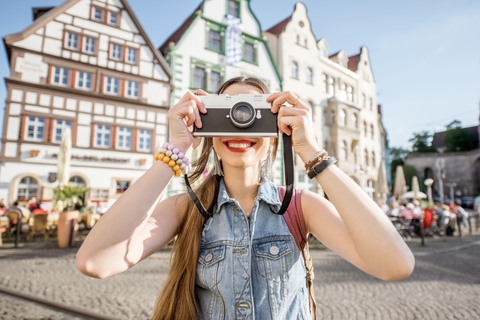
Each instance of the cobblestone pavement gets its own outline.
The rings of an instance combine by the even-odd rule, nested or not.
[[[407,242],[416,256],[416,267],[414,273],[407,279],[395,282],[383,282],[363,273],[333,253],[313,244],[312,253],[315,269],[315,288],[318,304],[318,319],[480,319],[480,233],[459,238],[426,239],[427,246],[421,247],[418,238]],[[168,273],[169,251],[161,251],[124,273],[104,280],[91,279],[79,273],[75,263],[75,253],[79,247],[63,250],[57,249],[54,241],[29,243],[15,250],[9,242],[0,248],[0,287],[6,288],[50,300],[85,309],[117,319],[147,319],[151,316],[156,296]],[[0,319],[80,319],[4,294],[0,294]]]

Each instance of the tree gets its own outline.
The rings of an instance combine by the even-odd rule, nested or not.
[[[404,171],[406,183],[408,187],[408,190],[412,190],[412,180],[413,176],[419,176],[418,171],[414,166],[410,165],[404,165]]]
[[[413,143],[412,148],[412,153],[437,152],[435,146],[433,146],[433,139],[432,141],[433,134],[431,134],[427,131],[422,131],[418,133],[416,132],[413,137],[408,141]]]
[[[461,121],[455,120],[447,125],[447,130],[444,135],[443,142],[446,148],[446,152],[453,152],[468,151],[474,148],[473,138],[470,132],[466,129],[461,127]]]

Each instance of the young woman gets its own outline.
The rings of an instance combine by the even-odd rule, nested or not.
[[[275,154],[277,140],[272,138],[234,137],[204,138],[200,156],[190,177],[191,182],[196,180],[203,174],[211,152],[222,160],[216,162],[215,174],[221,171],[224,176],[210,173],[195,191],[203,205],[213,215],[205,220],[187,194],[179,194],[157,203],[176,172],[163,161],[158,161],[114,203],[91,231],[77,254],[77,261],[80,271],[89,276],[103,278],[123,272],[161,248],[176,236],[170,273],[157,302],[153,319],[310,319],[304,261],[282,216],[272,213],[269,207],[280,205],[277,189],[270,181],[259,183],[269,153]],[[365,272],[387,281],[405,278],[414,270],[414,257],[387,217],[359,186],[337,167],[331,165],[315,177],[329,197],[330,201],[312,192],[302,191],[301,202],[306,230],[335,252]],[[291,92],[280,92],[270,95],[267,101],[272,102],[272,111],[278,114],[278,132],[291,135],[294,149],[304,162],[308,162],[321,150],[315,141],[310,108]],[[189,158],[202,139],[191,136],[192,125],[202,126],[199,114],[208,112],[197,95],[207,95],[200,89],[186,94],[169,112],[171,143]],[[261,80],[254,78],[234,78],[223,84],[217,92],[231,95],[268,93],[268,88]]]

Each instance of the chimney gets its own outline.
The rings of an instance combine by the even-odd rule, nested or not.
[[[56,7],[39,7],[35,8],[32,8],[32,12],[33,20],[34,22],[36,20],[49,11]]]

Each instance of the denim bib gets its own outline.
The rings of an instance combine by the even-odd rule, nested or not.
[[[273,213],[270,207],[278,209],[281,204],[276,187],[269,181],[259,186],[258,192],[249,220],[236,200],[228,196],[223,179],[221,179],[216,209],[213,216],[206,221],[202,233],[201,245],[195,282],[200,319],[254,319],[258,320],[299,319],[311,319],[309,312],[308,295],[306,284],[306,270],[302,256],[282,216]]]

